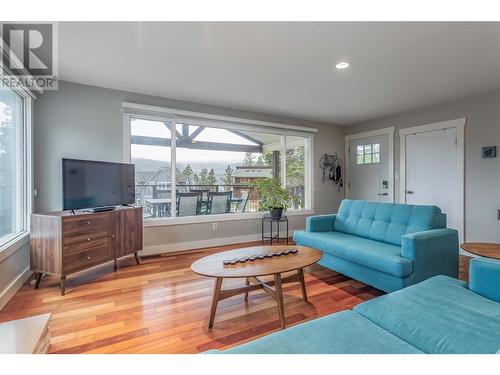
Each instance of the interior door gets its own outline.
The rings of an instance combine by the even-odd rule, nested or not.
[[[388,135],[380,135],[380,136],[352,139],[349,144],[349,166],[348,197],[351,199],[360,199],[379,202],[392,202],[392,181],[390,181],[390,172],[389,147]]]
[[[430,204],[438,206],[447,216],[447,226],[456,229],[458,225],[458,182],[458,162],[457,129],[455,127],[446,129],[406,135],[406,189],[403,193],[408,204]]]

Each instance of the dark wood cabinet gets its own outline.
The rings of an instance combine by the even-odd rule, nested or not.
[[[87,269],[106,262],[114,260],[116,269],[116,259],[133,254],[138,264],[140,263],[138,252],[143,248],[143,215],[141,207],[119,207],[112,211],[98,213],[80,212],[76,214],[66,211],[32,215],[31,252],[31,270],[36,273],[36,279],[35,288],[38,288],[43,273],[58,275],[61,280],[61,294],[64,295],[65,289],[65,280],[67,275]]]

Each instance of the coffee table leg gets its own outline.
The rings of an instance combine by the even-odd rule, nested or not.
[[[245,285],[248,286],[250,285],[250,282],[248,276],[245,281]],[[245,292],[245,301],[248,301],[248,292],[249,291]]]
[[[210,330],[213,326],[214,320],[218,302],[220,298],[220,293],[223,279],[218,277],[215,281],[213,296],[211,309],[209,321],[209,328]]]
[[[285,319],[283,297],[281,275],[280,273],[276,273],[274,276],[275,287],[277,304],[278,306],[278,310],[280,321],[281,329],[285,329],[285,324],[286,326]]]
[[[304,276],[304,272],[302,268],[301,268],[297,270],[300,281],[300,286],[303,299],[307,302],[307,296],[305,280]]]

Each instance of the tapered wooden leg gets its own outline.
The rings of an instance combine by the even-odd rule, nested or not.
[[[216,311],[219,299],[220,299],[220,293],[223,279],[221,278],[216,278],[215,283],[213,295],[212,303],[209,320],[209,328],[210,330],[213,326]]]
[[[250,285],[250,283],[249,278],[246,278],[245,283],[246,286]],[[249,295],[248,291],[246,292],[245,293],[245,301],[248,301],[248,293]]]
[[[275,287],[277,302],[280,321],[281,329],[285,329],[286,326],[285,319],[284,309],[283,296],[281,278],[281,274],[278,273],[274,275]]]
[[[140,265],[141,264],[140,259],[138,253],[139,252],[134,252],[134,254],[137,265]]]
[[[60,288],[61,296],[65,295],[65,286],[66,276],[61,276],[60,281]]]
[[[299,277],[300,281],[300,285],[302,296],[305,302],[306,300],[307,302],[307,296],[306,287],[305,283],[304,272],[302,268],[301,268],[297,270]]]
[[[40,282],[43,275],[43,273],[38,273],[38,271],[35,275],[35,282],[34,289],[38,289],[39,287]]]
[[[114,271],[118,270],[117,269],[117,259],[114,259]]]

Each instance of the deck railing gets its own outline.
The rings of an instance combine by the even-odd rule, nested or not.
[[[175,190],[180,193],[189,192],[196,190],[207,190],[211,192],[232,192],[232,198],[235,200],[248,198],[244,212],[255,212],[259,211],[259,204],[260,198],[256,191],[248,184],[217,184],[213,185],[201,184],[178,184]],[[157,199],[170,199],[172,194],[172,188],[170,183],[156,183],[158,184],[136,185],[136,203],[144,206],[148,205],[149,201]],[[298,186],[291,188],[292,195],[300,197],[302,202],[304,197],[304,186]],[[154,217],[161,216],[170,216],[168,210],[159,211],[145,212],[145,215]],[[300,204],[295,204],[293,209],[300,208]]]

